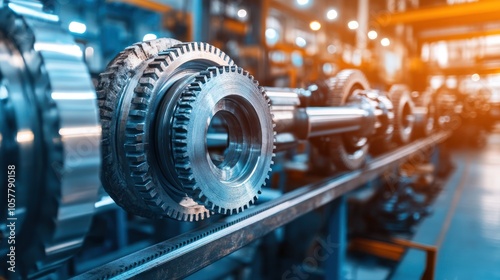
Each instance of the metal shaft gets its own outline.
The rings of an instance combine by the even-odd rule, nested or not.
[[[359,131],[364,128],[363,124],[370,118],[376,117],[366,110],[355,106],[323,107],[316,107],[300,108],[300,89],[274,88],[266,88],[267,94],[271,100],[271,110],[273,114],[276,125],[276,131],[279,133],[291,133],[298,139],[304,140],[309,138],[348,132]]]
[[[341,133],[356,131],[360,130],[364,121],[369,115],[365,110],[354,107],[345,106],[343,107],[312,107],[304,109],[300,109],[306,112],[308,119],[309,126],[308,137],[315,137]]]

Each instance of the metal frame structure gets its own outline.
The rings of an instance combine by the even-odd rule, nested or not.
[[[449,137],[450,133],[446,132],[440,132],[423,139],[420,139],[373,159],[364,168],[329,178],[317,183],[311,184],[285,194],[279,198],[254,207],[240,214],[232,216],[194,231],[180,235],[79,275],[73,279],[175,279],[183,278],[224,257],[278,228],[311,211],[333,201],[334,205],[330,226],[333,232],[338,232],[332,237],[338,245],[327,261],[328,274],[330,279],[341,279],[341,270],[339,264],[345,253],[346,234],[339,233],[335,228],[342,228],[342,224],[346,222],[346,201],[343,196],[386,171],[390,170],[426,149],[433,147],[441,143]]]

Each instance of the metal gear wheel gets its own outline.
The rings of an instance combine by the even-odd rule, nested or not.
[[[157,216],[155,212],[151,210],[148,202],[140,198],[139,191],[135,188],[129,188],[126,178],[131,171],[121,168],[114,168],[115,165],[121,166],[123,158],[119,156],[118,149],[124,149],[118,134],[118,125],[128,110],[123,109],[119,106],[130,106],[131,98],[144,70],[153,59],[161,52],[181,43],[182,42],[173,39],[163,38],[155,40],[140,42],[128,47],[117,55],[109,64],[105,71],[99,77],[97,88],[98,99],[100,111],[100,117],[102,125],[102,141],[101,145],[103,166],[102,164],[101,178],[104,188],[117,204],[126,209],[132,213],[140,216],[153,218]],[[123,99],[129,100],[127,105],[121,105]]]
[[[363,136],[364,132],[358,133],[348,133],[341,135],[334,135],[326,137],[322,137],[319,144],[324,153],[327,154],[337,170],[354,170],[359,168],[365,163],[368,152],[368,138]],[[371,89],[365,75],[360,70],[347,69],[338,73],[335,78],[330,80],[329,84],[330,88],[326,106],[342,106],[346,105],[363,106],[364,101],[355,91]],[[312,142],[317,144],[317,141]]]
[[[436,116],[436,106],[432,99],[431,91],[425,91],[418,98],[415,103],[416,107],[422,108],[425,112],[421,117],[424,119],[419,119],[415,124],[415,128],[414,137],[426,137],[431,135],[435,128],[437,123]]]
[[[128,88],[124,93],[116,97],[117,100],[106,106],[106,114],[110,114],[108,126],[113,130],[105,134],[109,136],[109,147],[108,155],[115,158],[108,163],[118,164],[119,170],[114,173],[115,178],[111,181],[103,182],[106,189],[121,206],[133,214],[153,218],[169,217],[186,221],[197,221],[209,217],[211,213],[205,206],[194,201],[175,176],[175,163],[172,158],[172,150],[169,143],[169,127],[173,109],[181,92],[193,76],[211,66],[232,65],[232,60],[217,48],[205,43],[180,43],[163,50],[158,49],[159,53],[149,56],[149,59],[143,59],[136,68],[129,70],[133,78],[125,83]],[[103,88],[103,94],[110,94],[105,91],[113,88],[113,84]],[[111,167],[104,165],[104,170]]]
[[[271,168],[274,145],[274,133],[272,116],[270,110],[270,102],[263,90],[248,72],[235,66],[211,67],[197,75],[194,80],[183,92],[175,110],[171,134],[176,164],[175,169],[184,187],[194,191],[194,198],[205,204],[208,208],[224,214],[231,214],[241,212],[255,202],[262,186],[268,178]],[[211,154],[207,147],[206,141],[210,123],[215,122],[216,118],[225,126],[227,135],[227,146],[225,150],[216,155]]]
[[[101,129],[99,125],[95,94],[91,80],[82,58],[82,53],[69,34],[60,26],[58,17],[45,11],[42,4],[36,1],[1,1],[0,6],[0,114],[3,119],[0,128],[0,166],[4,177],[8,170],[15,170],[15,208],[12,212],[1,209],[0,222],[8,221],[7,216],[16,218],[16,275],[8,274],[9,278],[40,277],[55,269],[74,254],[81,245],[90,225],[100,183],[98,176],[100,163],[99,144]],[[2,177],[2,188],[0,196],[2,202],[7,201],[8,189],[14,189],[13,185],[6,184],[6,178]],[[7,256],[3,252],[9,248],[6,237],[0,240],[1,257]],[[5,223],[0,228],[5,237]],[[6,262],[2,259],[2,273]]]
[[[413,131],[415,123],[415,119],[413,114],[414,110],[414,105],[411,99],[410,91],[406,85],[396,84],[391,87],[388,94],[390,99],[393,102],[395,119],[393,140],[398,143],[405,144],[411,141]]]

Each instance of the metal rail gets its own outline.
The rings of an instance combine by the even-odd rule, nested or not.
[[[300,188],[285,194],[279,198],[259,205],[240,214],[236,215],[194,231],[180,235],[94,269],[72,279],[121,279],[125,278],[140,279],[176,279],[185,277],[222,258],[263,236],[305,214],[328,203],[376,177],[383,172],[390,169],[425,149],[435,146],[448,138],[451,133],[441,132],[426,138],[415,141],[376,158],[370,162],[362,169],[347,173],[312,184]]]

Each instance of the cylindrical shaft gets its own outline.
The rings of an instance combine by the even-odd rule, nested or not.
[[[306,108],[305,110],[307,114],[309,122],[309,130],[308,137],[315,137],[328,135],[349,132],[361,130],[363,123],[369,114],[365,110],[354,107],[342,106],[344,107],[314,107]]]

